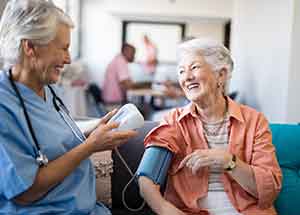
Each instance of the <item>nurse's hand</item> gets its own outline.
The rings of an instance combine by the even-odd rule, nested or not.
[[[122,131],[112,131],[112,129],[116,128],[120,125],[119,124],[114,122],[108,123],[107,123],[112,116],[118,111],[116,110],[110,112],[102,118],[98,126],[92,132],[87,139],[87,143],[91,145],[93,152],[105,151],[106,150],[111,150],[124,143],[129,139],[137,135],[138,134],[137,132],[132,130]]]
[[[111,117],[117,113],[118,109],[116,107],[115,109],[106,114],[104,117],[100,118],[100,121],[96,124],[90,128],[88,130],[84,131],[84,135],[87,137],[100,125],[107,122]]]

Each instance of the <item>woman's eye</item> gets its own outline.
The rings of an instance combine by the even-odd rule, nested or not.
[[[180,70],[178,70],[178,74],[183,74],[184,70],[182,69]]]
[[[199,69],[201,67],[198,65],[193,65],[191,68],[192,70]]]

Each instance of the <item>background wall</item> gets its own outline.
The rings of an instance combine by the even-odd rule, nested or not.
[[[232,0],[188,0],[190,1],[182,0],[142,0],[144,1],[136,0],[109,0],[103,1],[101,2],[105,2],[108,10],[114,13],[124,13],[139,14],[144,16],[148,16],[150,14],[157,16],[165,16],[188,17],[210,17],[214,18],[218,17],[222,17],[226,18],[231,17],[232,13]]]
[[[299,70],[300,66],[300,62],[299,58],[300,54],[300,39],[299,41],[300,35],[300,1],[295,0],[294,2],[293,0],[293,7],[291,13],[292,15],[293,13],[292,24],[291,43],[290,68],[290,72],[288,86],[288,92],[287,113],[286,121],[293,122],[300,122],[300,100],[299,96],[300,88],[300,74]]]
[[[182,0],[177,0],[174,5],[168,1],[161,1],[157,0],[149,1],[144,1],[141,5],[138,0],[116,1],[111,1],[106,4],[107,11],[120,19],[128,16],[144,18],[154,17],[158,19],[183,20],[187,21],[187,36],[192,35],[198,36],[203,34],[200,20],[215,20],[219,21],[219,30],[222,25],[221,19],[232,18],[231,48],[236,62],[236,70],[234,71],[231,89],[239,91],[241,102],[245,103],[265,113],[269,120],[275,122],[300,122],[300,116],[299,111],[300,107],[300,102],[296,95],[300,91],[298,83],[300,76],[298,70],[300,63],[297,59],[299,52],[300,21],[300,3],[296,0],[289,0],[285,1],[279,0],[272,1],[268,0],[257,0],[249,1],[245,0],[223,1],[189,1],[189,4]],[[213,32],[215,31],[219,32],[215,24],[214,27],[206,26],[206,30]],[[224,35],[216,34],[211,35],[218,35],[221,39]]]
[[[300,53],[300,9],[300,1],[294,0],[251,0],[189,0],[189,4],[184,0],[143,0],[143,4],[138,0],[82,0],[82,34],[81,47],[82,51],[81,60],[86,63],[91,74],[91,79],[100,84],[102,83],[105,67],[119,50],[121,45],[122,20],[130,19],[164,21],[181,21],[187,23],[186,36],[199,36],[210,32],[216,39],[223,38],[222,24],[232,18],[231,47],[236,63],[230,90],[239,90],[240,101],[256,108],[266,114],[267,118],[273,122],[300,122],[300,100],[298,95],[300,91],[300,75],[299,71],[300,65],[299,57]],[[0,0],[0,15],[3,6],[6,0]],[[204,25],[206,30],[203,32]]]
[[[211,20],[212,21],[203,22],[205,21],[204,19],[202,23],[201,21],[189,21],[187,27],[186,31],[187,35],[197,37],[208,37],[212,39],[214,39],[218,41],[222,41],[223,43],[224,37],[224,24],[223,22]]]
[[[300,121],[299,114],[300,105],[296,94],[300,91],[297,83],[300,79],[299,75],[296,71],[299,65],[295,58],[298,51],[296,48],[295,43],[299,46],[296,40],[299,33],[299,15],[295,16],[295,10],[299,10],[299,2],[297,8],[292,0],[281,1],[281,0],[272,1],[266,0],[236,0],[234,4],[234,12],[232,30],[232,50],[236,63],[236,68],[233,74],[231,89],[240,91],[241,101],[252,106],[266,114],[269,120],[279,122],[294,121]]]
[[[101,85],[103,81],[104,72],[107,65],[114,56],[119,52],[122,38],[122,20],[139,20],[187,22],[186,36],[198,36],[204,32],[203,27],[207,28],[210,33],[216,38],[223,38],[223,32],[222,23],[227,21],[231,17],[233,6],[233,0],[190,0],[188,4],[183,0],[176,0],[174,4],[167,0],[143,0],[142,5],[140,0],[103,0],[101,1],[89,0],[82,1],[83,7],[82,16],[82,59],[87,65],[92,79]]]

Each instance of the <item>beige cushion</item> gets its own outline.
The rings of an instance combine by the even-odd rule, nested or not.
[[[111,151],[106,151],[102,152],[95,153],[91,156],[91,160],[95,168],[96,172],[96,190],[97,200],[109,206],[111,206],[112,202],[111,193],[111,174],[113,170],[113,162],[111,156]]]

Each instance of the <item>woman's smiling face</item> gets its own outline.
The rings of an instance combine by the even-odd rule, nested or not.
[[[217,85],[218,81],[216,72],[214,71],[212,66],[206,62],[205,58],[199,54],[200,55],[192,54],[187,54],[182,57],[179,62],[178,67],[178,77],[179,83],[185,94],[187,98],[191,101],[196,103],[200,103],[204,101],[213,95],[217,95]]]

